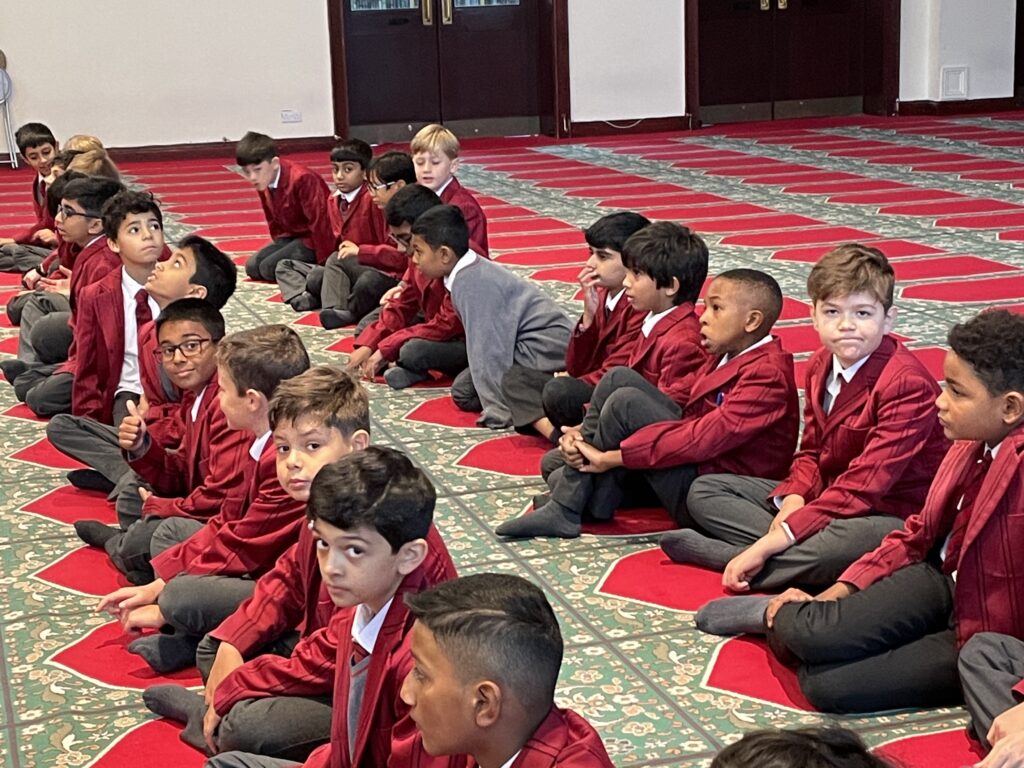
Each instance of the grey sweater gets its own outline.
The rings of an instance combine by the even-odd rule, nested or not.
[[[451,289],[452,302],[465,330],[470,373],[483,408],[478,424],[492,428],[503,428],[511,425],[511,414],[503,398],[500,382],[513,363],[536,370],[552,372],[564,370],[566,350],[574,323],[556,303],[535,285],[521,278],[497,263],[478,257],[474,262],[462,268],[455,276]]]

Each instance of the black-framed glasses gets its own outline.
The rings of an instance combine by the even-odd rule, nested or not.
[[[212,342],[212,338],[200,338],[198,339],[189,339],[177,345],[171,346],[162,346],[158,349],[154,350],[153,353],[164,362],[170,362],[174,360],[176,352],[180,351],[183,357],[187,359],[195,357],[200,354],[205,349],[206,345]]]
[[[65,219],[69,219],[78,216],[96,219],[101,218],[100,214],[88,211],[82,212],[76,210],[66,205],[60,205],[57,210],[57,214],[61,215]]]
[[[406,248],[410,248],[412,240],[412,233],[399,233],[401,234],[390,233],[391,239],[397,244]]]

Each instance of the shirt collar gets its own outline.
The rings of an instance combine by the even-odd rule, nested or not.
[[[476,261],[479,256],[471,249],[457,261],[455,266],[449,274],[443,278],[443,282],[446,289],[451,292],[456,275],[464,268],[470,265]]]
[[[206,391],[208,387],[208,384],[199,392],[191,409],[191,419],[194,425],[196,420]]]
[[[606,297],[605,306],[609,312],[613,312],[624,294],[624,288],[622,288],[613,296],[609,293]]]
[[[351,204],[359,195],[364,187],[361,186],[348,193],[344,193],[339,190],[335,189],[332,196],[345,199],[347,203]]]
[[[746,353],[770,343],[774,340],[774,337],[769,334],[751,345],[732,356],[726,354],[716,367],[716,370],[724,365],[731,360],[737,358]]]
[[[269,185],[268,184],[269,189],[277,189],[280,181],[283,169],[279,166],[276,174],[274,178]]]
[[[1005,439],[993,447],[988,446],[988,444],[985,445],[985,451],[989,453],[993,461],[994,461],[1001,447],[1005,441]]]
[[[365,604],[357,605],[351,632],[353,640],[359,644],[368,654],[372,654],[375,645],[386,616],[394,598],[388,600],[376,615],[370,616],[370,608]]]
[[[644,337],[648,337],[660,320],[676,309],[675,305],[657,314],[649,312],[642,324],[641,330]]]
[[[440,197],[443,192],[452,182],[454,180],[454,176],[449,176],[448,180],[434,192]]]
[[[513,756],[500,767],[502,768],[511,768],[511,767],[522,751],[521,749],[516,752]]]
[[[269,430],[264,434],[256,438],[250,448],[249,453],[252,459],[256,461],[260,459],[268,441],[273,431]]]
[[[139,290],[144,290],[144,285],[139,283],[129,275],[126,269],[122,266],[122,278],[121,282],[123,290],[131,297],[135,297]]]
[[[833,355],[833,366],[830,381],[837,381],[840,376],[848,383],[852,381],[856,374],[871,356],[869,355],[859,360],[844,370],[837,356]]]

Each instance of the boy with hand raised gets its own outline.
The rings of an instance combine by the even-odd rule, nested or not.
[[[405,599],[416,622],[411,631],[411,655],[414,662],[402,688],[401,695],[422,735],[423,748],[431,755],[470,755],[469,768],[547,768],[554,765],[569,768],[611,768],[612,763],[595,729],[577,713],[555,706],[554,694],[563,654],[563,641],[555,614],[542,591],[518,576],[484,573],[455,579],[418,594],[407,594]]]

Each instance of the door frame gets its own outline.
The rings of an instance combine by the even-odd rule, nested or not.
[[[899,107],[900,26],[901,0],[864,0],[865,13],[864,100],[864,113],[878,115],[896,115]],[[693,127],[700,127],[699,58],[698,0],[685,0],[685,87],[687,112],[692,116]]]
[[[538,45],[541,58],[539,62],[541,102],[539,118],[542,132],[557,138],[569,137],[571,129],[569,103],[568,0],[538,0],[538,10],[541,15]],[[350,129],[348,102],[347,72],[344,27],[344,0],[327,0],[328,24],[334,128],[335,138],[347,137]]]

